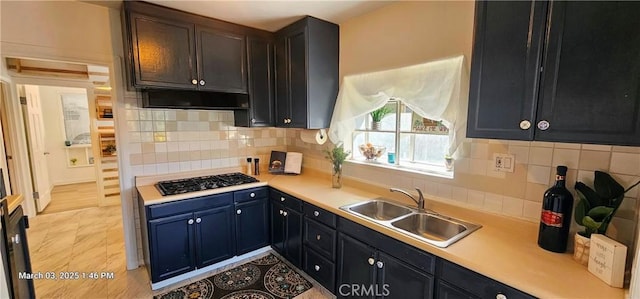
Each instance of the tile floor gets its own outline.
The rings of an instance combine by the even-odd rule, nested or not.
[[[150,288],[149,277],[144,267],[128,271],[126,269],[123,232],[120,206],[92,208],[42,215],[29,219],[30,227],[27,232],[33,273],[55,272],[57,279],[43,279],[35,281],[36,298],[128,298],[151,298],[155,294],[159,294],[176,287],[190,283],[215,274],[225,269],[246,262],[242,261],[224,268],[209,272],[195,278],[152,292]],[[315,287],[295,298],[301,299],[332,298],[332,295],[312,281]],[[73,274],[77,271],[79,278],[63,279],[59,276],[61,272]],[[99,276],[103,273],[112,274],[113,279],[97,278],[89,278],[93,272]]]

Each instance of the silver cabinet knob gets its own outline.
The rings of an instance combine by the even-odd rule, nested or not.
[[[203,86],[207,83],[203,80],[200,80],[199,83],[202,87]]]
[[[253,193],[250,193],[250,197],[253,198],[256,196],[255,193],[251,192]]]
[[[201,223],[202,221],[202,219],[201,218],[197,218],[196,221],[196,223]]]
[[[286,217],[288,214],[285,210],[283,213],[283,217],[284,215]]]
[[[375,261],[374,259],[370,257],[369,259],[368,257],[368,261],[369,265],[374,265]]]
[[[320,270],[320,266],[319,265],[315,265],[314,267],[315,271],[319,271]]]
[[[16,236],[11,237],[11,242],[15,244],[20,244],[20,235],[18,234],[14,235]]]
[[[321,235],[317,235],[316,238],[318,240],[322,239],[321,238]]]
[[[196,79],[192,79],[191,82],[193,85],[197,85],[198,83],[198,81]]]
[[[380,261],[379,260],[376,264],[377,267],[381,269],[382,267],[383,269],[384,263]]]
[[[236,212],[239,216],[242,212],[239,208]]]
[[[550,125],[549,121],[543,120],[539,122],[538,122],[537,126],[540,130],[544,131],[548,129],[549,129]]]
[[[318,211],[314,211],[313,214],[314,216],[318,217],[320,213]]]
[[[282,197],[280,198],[281,202],[284,202],[286,200],[284,199],[286,198]]]
[[[279,214],[282,215],[283,213],[283,211],[281,210],[279,210]]]
[[[189,225],[191,225],[195,222],[194,221],[193,219],[189,219],[188,222]]]
[[[526,130],[530,128],[531,126],[531,122],[528,120],[522,120],[519,125],[522,130]]]
[[[507,296],[503,294],[499,293],[496,295],[496,299],[507,299]]]
[[[255,118],[252,118],[251,121],[252,123],[256,123],[256,122]]]

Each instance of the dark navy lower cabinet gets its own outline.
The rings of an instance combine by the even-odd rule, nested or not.
[[[267,196],[253,201],[240,203],[235,205],[236,229],[236,251],[238,255],[269,245],[269,224],[268,201]]]
[[[229,205],[223,207],[197,212],[194,213],[195,222],[196,244],[197,268],[204,267],[232,257],[236,255],[235,241],[235,229],[233,213],[233,206]]]
[[[142,232],[143,243],[148,246],[143,251],[150,271],[151,281],[154,283],[207,266],[232,257],[236,255],[235,238],[235,223],[233,197],[233,192],[220,194],[151,205],[145,207],[143,202],[139,201],[141,208],[141,219],[148,229]]]
[[[272,188],[270,192],[271,238],[271,244],[273,248],[290,262],[298,268],[302,268],[302,232],[303,228],[302,203],[299,199],[283,193]]]
[[[168,278],[188,272],[194,269],[196,264],[195,253],[195,237],[193,231],[193,224],[194,222],[192,213],[187,213],[151,220],[148,222],[149,235],[149,244],[152,282],[160,281]]]
[[[475,299],[479,298],[468,293],[464,291],[450,285],[446,282],[442,280],[438,280],[436,287],[437,296],[435,297],[438,299]]]

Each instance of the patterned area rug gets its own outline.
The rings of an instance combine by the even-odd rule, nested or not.
[[[272,254],[222,272],[218,274],[154,297],[154,299],[271,299],[292,298],[310,289],[312,284]]]

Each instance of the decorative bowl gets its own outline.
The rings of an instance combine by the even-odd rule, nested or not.
[[[369,143],[365,144],[362,144],[358,147],[361,154],[365,157],[367,161],[375,161],[376,159],[384,154],[386,150],[386,147],[378,145],[373,145]]]

